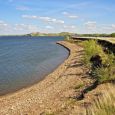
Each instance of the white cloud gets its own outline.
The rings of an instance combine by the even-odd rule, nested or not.
[[[63,27],[66,29],[75,29],[77,27],[73,25],[64,25]]]
[[[21,34],[35,32],[39,31],[39,30],[38,26],[29,24],[13,24],[7,23],[4,21],[0,20],[0,33],[1,35],[6,34]]]
[[[64,21],[62,20],[57,19],[49,17],[44,17],[38,16],[26,15],[22,15],[22,18],[31,19],[37,19],[38,21],[38,19],[45,22],[51,23],[64,24]]]
[[[36,25],[24,24],[15,24],[14,27],[15,30],[27,30],[32,31],[30,30],[34,31],[38,30],[38,27]]]
[[[40,18],[34,15],[33,16],[27,15],[22,15],[22,18],[33,19],[37,19]]]
[[[79,17],[75,15],[69,15],[68,17],[73,19],[77,19]]]
[[[69,32],[73,32],[74,33],[75,32],[76,33],[78,29],[77,28],[75,25],[64,25],[61,27],[62,31]]]
[[[1,20],[0,21],[0,30],[4,30],[8,29],[10,25],[5,22]]]
[[[86,9],[90,6],[94,4],[93,3],[92,1],[85,1],[87,0],[84,1],[79,3],[69,4],[66,6],[65,5],[66,9],[69,9],[76,10],[83,9],[81,10]]]
[[[18,10],[25,11],[27,10],[30,10],[30,8],[26,6],[19,6],[15,8]]]
[[[47,29],[53,29],[53,27],[51,26],[46,26]]]
[[[115,24],[110,24],[112,25],[104,25],[99,28],[103,29],[101,30],[107,33],[111,33],[115,32]]]
[[[112,29],[112,27],[110,26],[102,26],[104,27],[100,27],[104,30],[108,30],[108,31]]]
[[[62,14],[69,18],[74,19],[80,18],[79,17],[79,16],[72,14],[71,14],[67,12],[62,12]]]
[[[62,12],[63,15],[68,15],[68,12]]]
[[[0,24],[5,22],[1,20],[0,19]]]
[[[111,25],[112,29],[115,29],[115,24],[113,24]]]
[[[9,25],[5,22],[1,20],[0,21],[0,26],[6,26]]]
[[[96,23],[95,21],[89,21],[85,23],[86,28],[91,29],[95,29],[97,24]]]
[[[52,19],[49,17],[37,17],[40,19],[44,21],[50,21]]]

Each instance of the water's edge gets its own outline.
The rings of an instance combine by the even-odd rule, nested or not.
[[[46,79],[46,78],[52,74],[59,68],[60,68],[61,65],[64,65],[65,61],[68,60],[69,56],[71,55],[70,52],[71,52],[70,48],[65,45],[62,43],[64,41],[60,41],[56,42],[56,44],[61,46],[67,50],[68,52],[68,56],[64,59],[66,60],[62,60],[64,61],[53,69],[52,70],[49,74],[48,72],[45,76],[41,76],[43,77],[38,81],[33,84],[27,85],[29,86],[24,86],[23,88],[15,90],[16,91],[12,91],[2,95],[0,95],[0,98],[14,95],[27,90],[35,86]]]

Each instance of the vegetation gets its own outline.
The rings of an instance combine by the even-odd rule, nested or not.
[[[67,41],[76,43],[83,46],[84,48],[84,55],[83,60],[82,60],[85,64],[90,70],[90,72],[89,72],[92,78],[97,80],[99,85],[100,84],[107,87],[104,87],[104,93],[100,92],[103,94],[98,96],[97,97],[92,104],[88,107],[86,107],[85,115],[114,115],[115,111],[115,98],[114,91],[115,93],[115,88],[113,84],[112,83],[110,87],[106,86],[106,84],[101,84],[104,83],[114,81],[115,81],[115,55],[99,44],[98,43],[96,40],[89,40],[81,42],[72,41],[71,38],[72,37],[66,37],[66,39]],[[97,67],[91,60],[92,57],[96,57],[95,56],[101,57],[99,59],[101,60],[99,64],[98,63],[99,60],[98,59],[96,60],[95,61],[97,65]],[[80,85],[75,86],[75,89],[78,89],[84,86],[83,84],[78,84]]]
[[[65,35],[64,38],[64,40],[70,42],[70,43],[74,43],[74,41],[75,40],[71,39],[71,35]]]
[[[115,37],[115,33],[113,33],[109,36],[114,37]]]
[[[108,51],[104,52],[104,50],[102,46],[97,43],[98,42],[94,40],[90,40],[88,41],[84,41],[82,44],[85,50],[84,49],[85,53],[83,60],[84,62],[87,66],[87,67],[91,68],[91,76],[97,80],[99,84],[107,82],[115,81],[115,55],[112,53]],[[99,98],[96,98],[92,106],[89,107],[91,108],[86,108],[86,115],[114,115],[115,111],[115,94],[114,96],[115,89],[114,85],[109,86],[105,87],[104,91],[105,91],[103,95],[98,97]],[[98,55],[100,56],[102,61],[101,66],[93,67],[91,66],[94,66],[91,61],[92,56],[96,56],[94,55]]]
[[[65,36],[63,37],[70,35],[75,35],[76,33],[63,32],[57,33],[45,33],[35,32],[33,33],[27,34],[27,36]],[[77,34],[78,36],[82,37],[86,36],[84,37],[115,37],[115,33],[111,33],[113,34]]]
[[[113,34],[77,34],[81,37],[85,37],[83,36],[88,37],[115,37],[115,33],[111,33]]]
[[[96,100],[95,98],[93,105],[89,108],[86,108],[86,115],[114,115],[115,113],[115,97],[114,93],[115,91],[115,87],[110,85],[107,85],[104,90],[104,94],[100,97],[99,96]]]
[[[105,62],[107,57],[106,56],[104,52],[103,51],[102,47],[99,45],[96,44],[98,43],[94,40],[91,40],[83,42],[84,50],[85,48],[85,53],[83,61],[88,67],[92,65],[91,64],[90,60],[92,56],[97,55],[99,54],[103,59],[103,64]]]
[[[115,80],[115,55],[109,52],[110,53],[105,53],[101,45],[98,44],[97,41],[93,40],[88,40],[90,41],[85,41],[83,42],[83,46],[85,50],[85,52],[84,56],[83,61],[87,66],[87,67],[91,68],[91,75],[98,80],[99,83],[102,83]],[[101,65],[95,66],[94,63],[91,62],[91,59],[93,56],[97,56],[95,55],[100,56],[101,60]],[[95,60],[96,62],[97,64],[99,60]]]
[[[65,36],[63,37],[74,34],[72,33],[67,32],[55,33],[45,33],[35,32],[33,33],[28,34],[25,36]]]
[[[82,82],[80,85],[79,83],[76,87],[75,85],[75,89],[79,89],[83,87],[84,85]]]

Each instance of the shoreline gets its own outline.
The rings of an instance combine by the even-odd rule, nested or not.
[[[54,45],[58,46],[67,51],[63,51],[67,53],[66,54],[64,58],[60,58],[61,62],[56,63],[58,62],[54,62],[54,65],[57,65],[53,67],[52,66],[51,64],[51,68],[53,69],[48,68],[48,70],[42,72],[44,73],[41,75],[39,75],[39,72],[37,76],[39,80],[34,81],[33,79],[34,82],[30,83],[32,82],[29,83],[28,81],[28,84],[20,88],[18,88],[18,87],[12,90],[13,89],[6,91],[8,92],[2,93],[1,94],[2,90],[1,90],[0,94],[0,98],[8,95],[11,95],[18,92],[31,87],[32,86],[37,84],[41,81],[45,79],[45,77],[46,77],[53,72],[63,63],[64,63],[64,61],[68,58],[70,54],[69,55],[70,50],[66,47],[65,47],[57,42],[55,42]]]
[[[54,72],[62,65],[63,65],[65,61],[69,58],[70,54],[70,52],[71,52],[69,48],[61,43],[61,41],[59,41],[55,43],[63,47],[67,50],[68,50],[68,55],[64,61],[55,68],[52,72],[45,76],[39,81],[31,85],[20,89],[9,93],[8,94],[0,95],[0,99],[11,95],[15,95],[17,93],[21,92],[34,86],[38,84],[45,79],[47,78],[45,77],[47,77]]]
[[[76,95],[75,89],[76,85],[79,85],[80,83],[87,84],[91,82],[89,78],[82,78],[85,73],[84,74],[83,66],[79,64],[81,62],[79,62],[82,55],[82,52],[83,48],[74,44],[64,41],[60,41],[62,42],[57,42],[57,44],[61,45],[67,49],[69,50],[69,55],[67,59],[55,70],[38,83],[31,86],[27,88],[22,89],[12,94],[9,94],[4,96],[0,96],[0,107],[1,105],[0,114],[3,115],[10,114],[14,115],[30,113],[28,114],[35,114],[37,113],[38,115],[46,112],[50,110],[52,111],[56,111],[61,109],[59,108],[65,105],[62,104],[66,103],[65,100],[70,97]],[[78,66],[75,69],[74,64],[77,60]],[[77,55],[77,59],[76,57]]]

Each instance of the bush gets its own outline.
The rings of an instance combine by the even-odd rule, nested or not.
[[[115,37],[115,33],[113,33],[112,32],[111,37]]]
[[[84,50],[85,50],[85,54],[83,60],[83,61],[88,67],[92,69],[91,71],[91,75],[98,80],[99,83],[103,83],[108,81],[112,81],[115,80],[115,58],[114,54],[106,54],[103,50],[102,46],[97,43],[98,42],[94,40],[91,40],[83,42]],[[102,66],[100,67],[92,67],[94,66],[93,63],[92,64],[90,60],[93,56],[97,56],[96,55],[100,56],[102,61]]]
[[[104,52],[102,47],[100,47],[102,46],[98,44],[97,41],[93,40],[91,40],[83,42],[83,44],[85,51],[84,60],[83,60],[85,64],[90,65],[91,65],[90,60],[92,56],[99,55],[102,59],[102,64],[105,64],[108,58],[106,54]]]
[[[106,67],[98,68],[96,70],[96,75],[99,83],[103,83],[113,81],[115,80],[115,75],[114,70],[115,72],[115,67],[113,66],[109,66],[111,67],[108,67],[104,68]]]

